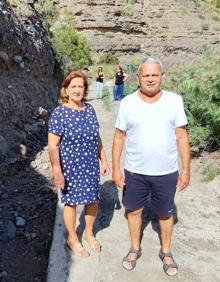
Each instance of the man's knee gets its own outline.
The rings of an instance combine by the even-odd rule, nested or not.
[[[170,219],[173,218],[173,215],[168,215],[166,216],[159,216],[159,220],[165,221]]]
[[[138,209],[133,211],[127,211],[128,216],[133,217],[138,217],[142,215],[143,208]]]

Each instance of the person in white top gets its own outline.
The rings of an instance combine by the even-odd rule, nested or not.
[[[122,201],[128,215],[128,226],[131,238],[131,247],[128,253],[124,258],[122,264],[126,270],[131,270],[136,266],[136,261],[141,255],[140,239],[141,223],[141,218],[144,206],[150,192],[152,208],[159,218],[161,243],[161,249],[159,255],[163,263],[163,268],[166,274],[172,276],[176,275],[178,271],[178,267],[172,256],[171,249],[171,240],[173,227],[174,199],[176,188],[181,191],[188,186],[190,179],[190,148],[188,135],[186,130],[187,120],[184,109],[182,97],[172,92],[161,90],[161,82],[165,76],[162,63],[158,57],[148,57],[140,66],[137,74],[137,78],[140,86],[139,90],[124,98],[121,102],[116,122],[116,128],[113,143],[112,164],[113,162],[113,180],[118,187],[123,188],[123,197]],[[125,144],[124,175],[120,168],[120,162],[122,151]],[[181,166],[180,172],[178,166],[178,154],[180,158]]]

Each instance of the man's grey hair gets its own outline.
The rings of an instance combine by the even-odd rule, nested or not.
[[[164,74],[164,67],[162,62],[158,57],[154,56],[150,56],[146,58],[145,58],[140,65],[137,72],[139,75],[140,71],[141,73],[142,65],[146,63],[153,64],[158,64],[160,68],[162,74],[163,72]]]

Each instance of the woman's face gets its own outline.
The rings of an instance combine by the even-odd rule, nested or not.
[[[79,103],[80,102],[83,100],[85,91],[84,81],[83,78],[79,77],[75,77],[77,78],[73,78],[70,83],[66,89],[66,91],[69,96],[69,102]]]

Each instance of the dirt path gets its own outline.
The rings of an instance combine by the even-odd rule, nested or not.
[[[163,273],[161,263],[158,257],[160,247],[157,232],[157,226],[154,217],[152,221],[150,207],[146,205],[146,212],[144,218],[142,247],[143,253],[134,271],[126,272],[121,266],[121,260],[128,250],[129,246],[129,237],[126,220],[124,216],[124,209],[120,206],[121,194],[112,184],[111,175],[101,179],[102,186],[100,209],[96,226],[97,238],[104,244],[101,254],[91,253],[91,257],[86,260],[75,259],[64,246],[66,236],[62,216],[62,206],[58,204],[55,228],[53,233],[53,224],[56,199],[50,189],[51,172],[46,144],[46,125],[40,133],[30,135],[27,141],[28,157],[22,162],[11,166],[5,178],[0,180],[0,282],[45,282],[47,274],[48,252],[53,234],[53,243],[51,248],[48,272],[48,282],[107,282],[111,281],[116,282],[143,282],[148,281],[157,282],[171,280]],[[179,275],[171,281],[207,281],[213,282],[220,281],[220,273],[219,269],[220,261],[220,176],[216,177],[213,181],[206,183],[202,179],[208,176],[206,168],[219,167],[220,161],[220,152],[215,152],[210,154],[204,153],[201,158],[192,160],[192,180],[189,188],[184,192],[178,193],[176,198],[178,222],[175,226],[172,249],[180,268]],[[109,160],[111,160],[111,148],[114,129],[115,116],[118,108],[118,103],[111,103],[111,108],[109,112],[100,100],[94,100],[94,83],[90,92],[91,104],[95,107],[101,127],[100,131]],[[82,214],[83,210],[79,206],[78,213],[78,232],[81,233],[84,225]]]
[[[143,218],[143,236],[142,245],[143,255],[138,261],[137,266],[134,271],[130,272],[125,271],[120,264],[123,257],[127,252],[129,248],[129,237],[126,220],[124,216],[124,209],[120,206],[121,196],[121,191],[116,189],[111,182],[111,176],[101,179],[102,189],[100,204],[100,209],[96,225],[97,238],[103,243],[103,251],[99,254],[91,253],[90,258],[83,260],[73,257],[63,246],[66,237],[62,221],[62,206],[58,205],[53,245],[51,249],[50,262],[48,273],[48,282],[61,281],[100,282],[117,281],[128,282],[139,282],[150,281],[154,282],[165,281],[170,281],[170,278],[165,275],[162,269],[162,265],[158,255],[160,246],[157,232],[158,228],[157,221],[152,217],[150,206],[146,206],[146,212]],[[175,226],[174,230],[172,250],[179,265],[180,270],[178,276],[172,279],[172,281],[191,281],[195,282],[200,281],[220,281],[220,272],[219,268],[220,262],[220,213],[219,209],[220,199],[220,176],[216,177],[212,182],[206,183],[202,180],[202,172],[205,165],[209,165],[211,160],[219,163],[219,153],[215,153],[211,155],[207,155],[192,161],[192,180],[189,188],[185,191],[181,193],[177,193],[176,199],[178,223]],[[107,111],[101,100],[92,100],[94,97],[94,85],[93,83],[90,93],[91,104],[95,107],[101,127],[101,134],[103,141],[109,160],[111,160],[111,147],[114,130],[115,115],[117,111],[118,104],[112,104],[112,111]],[[84,225],[82,208],[78,208],[78,231],[81,235]]]

